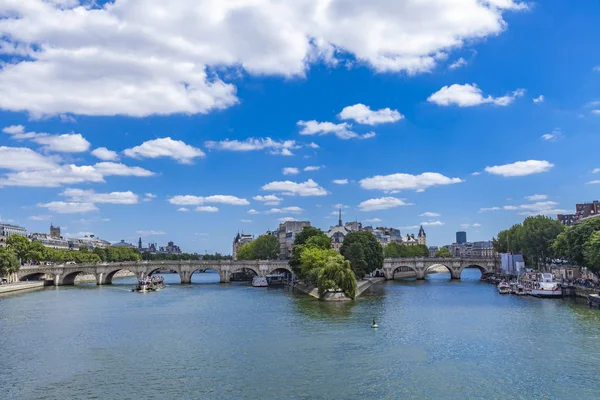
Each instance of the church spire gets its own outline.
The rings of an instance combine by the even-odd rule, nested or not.
[[[343,226],[342,220],[342,216],[341,207],[339,207],[339,217],[338,226]]]

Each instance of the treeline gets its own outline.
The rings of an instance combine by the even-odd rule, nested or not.
[[[182,253],[180,254],[171,254],[157,253],[155,254],[147,252],[143,252],[141,256],[143,260],[152,261],[175,261],[184,260],[182,261],[191,260],[230,260],[233,258],[229,255],[221,255],[220,253],[199,255],[199,254]]]
[[[409,246],[398,243],[393,242],[388,244],[384,248],[384,254],[386,258],[397,258],[420,257],[429,257],[430,253],[426,245],[415,245]]]
[[[600,218],[595,218],[571,227],[566,227],[560,222],[544,216],[527,217],[522,223],[514,225],[510,228],[499,232],[497,238],[494,238],[493,243],[495,250],[500,253],[521,253],[525,257],[526,263],[538,269],[546,270],[549,264],[556,260],[563,260],[578,266],[585,267],[595,273],[600,272]]]
[[[280,252],[280,244],[278,238],[272,235],[260,235],[257,239],[243,245],[238,249],[237,260],[274,260],[278,259]]]

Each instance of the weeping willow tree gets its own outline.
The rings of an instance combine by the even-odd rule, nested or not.
[[[352,299],[355,298],[357,283],[356,278],[349,261],[345,260],[342,256],[337,255],[328,259],[323,268],[321,268],[317,282],[319,296],[323,296],[327,290],[342,290],[346,295]]]

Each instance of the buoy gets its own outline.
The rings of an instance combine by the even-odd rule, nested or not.
[[[377,326],[375,318],[373,318],[373,322],[371,326],[371,328],[378,328],[378,324]]]

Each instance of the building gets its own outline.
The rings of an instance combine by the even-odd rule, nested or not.
[[[479,241],[477,242],[473,242],[455,243],[451,245],[446,246],[452,255],[453,257],[470,258],[494,258],[498,255],[493,246],[493,241]]]
[[[69,249],[74,250],[78,250],[82,248],[86,248],[92,250],[95,248],[106,248],[111,246],[110,242],[98,238],[93,234],[91,235],[86,235],[82,238],[71,238],[67,239],[68,245],[69,245]]]
[[[600,215],[600,203],[597,199],[589,203],[576,204],[576,210],[574,214],[558,214],[557,217],[558,220],[565,225],[570,226],[575,225],[583,221],[595,216]]]
[[[9,236],[13,235],[17,235],[27,237],[27,232],[25,228],[16,225],[4,224],[0,223],[0,247],[6,246],[6,240]]]
[[[175,245],[173,241],[169,241],[167,245],[168,246],[160,247],[159,251],[160,253],[169,254],[181,254],[182,252],[179,246]]]
[[[465,231],[460,231],[456,232],[456,243],[458,244],[462,244],[467,242],[467,235]]]
[[[60,227],[56,226],[54,226],[51,222],[50,229],[50,236],[53,237],[61,237],[61,231]]]
[[[36,241],[40,242],[44,246],[56,250],[70,250],[69,243],[65,238],[53,236],[52,235],[43,233],[32,233],[27,237],[32,241]]]
[[[310,221],[285,221],[279,225],[277,237],[278,237],[280,245],[280,252],[279,259],[287,259],[291,258],[294,243],[296,234],[302,231],[304,227],[311,226]]]
[[[238,252],[240,247],[245,244],[250,242],[254,239],[253,235],[248,235],[243,233],[240,235],[239,231],[238,233],[234,239],[233,243],[232,256],[233,260],[237,260]]]
[[[439,249],[439,247],[437,246],[431,246],[428,248],[430,257],[435,257],[436,253]]]
[[[136,246],[130,243],[128,243],[123,240],[120,240],[122,241],[113,244],[109,247],[120,248],[129,248],[136,249]]]
[[[500,254],[501,258],[501,269],[502,273],[506,274],[510,274],[518,276],[525,272],[525,264],[523,256],[520,254],[512,254],[504,253]]]
[[[342,220],[341,213],[341,207],[339,213],[339,217],[338,224],[334,226],[331,226],[326,235],[332,239],[331,247],[337,251],[339,251],[343,243],[345,236],[352,232],[362,231],[362,224],[357,222],[351,222],[344,225]]]

